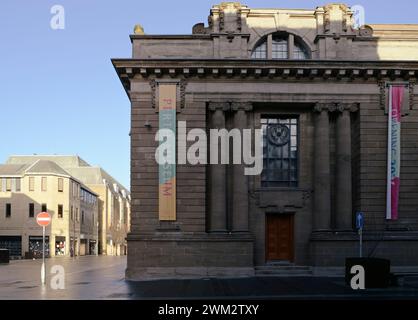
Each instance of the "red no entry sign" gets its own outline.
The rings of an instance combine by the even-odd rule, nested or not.
[[[45,227],[49,225],[51,221],[51,217],[48,212],[43,212],[38,214],[36,220],[39,226]]]

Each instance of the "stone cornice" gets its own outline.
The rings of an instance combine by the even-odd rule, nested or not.
[[[197,34],[177,35],[138,35],[132,34],[134,35],[130,35],[131,42],[134,40],[156,40],[154,39],[161,40],[194,40],[196,39],[211,40],[212,38],[210,34]]]
[[[126,90],[129,91],[130,79],[140,77],[146,79],[170,77],[187,78],[250,78],[305,79],[344,80],[364,80],[389,81],[402,80],[415,81],[418,76],[418,61],[352,61],[344,60],[340,61],[334,60],[263,60],[241,59],[113,59],[112,62]]]
[[[160,76],[164,75],[173,76],[214,76],[221,75],[246,76],[250,75],[267,76],[285,76],[289,75],[309,77],[313,75],[327,78],[332,77],[339,78],[344,77],[379,78],[413,78],[417,76],[418,72],[418,61],[351,61],[345,60],[341,61],[333,60],[263,60],[241,59],[137,59],[113,59],[112,62],[119,75],[125,75],[129,76],[139,74],[145,77],[152,75]]]

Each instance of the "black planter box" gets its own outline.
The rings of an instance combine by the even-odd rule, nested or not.
[[[9,263],[9,250],[7,249],[0,249],[0,263]]]
[[[390,283],[390,260],[385,259],[373,258],[346,258],[345,273],[345,280],[347,285],[350,285],[351,280],[353,276],[350,272],[352,267],[356,265],[359,265],[363,267],[365,271],[365,285],[366,289],[373,288],[385,288],[389,287]]]

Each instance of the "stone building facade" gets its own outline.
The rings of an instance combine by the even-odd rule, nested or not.
[[[46,252],[48,256],[70,256],[71,251],[76,255],[92,255],[97,254],[98,232],[98,195],[93,191],[54,162],[48,160],[34,159],[19,164],[9,160],[11,163],[0,165],[0,247],[9,249],[12,258],[27,257],[39,257],[42,253],[42,229],[36,222],[36,215],[41,212],[47,212],[52,216],[51,224],[46,227]]]
[[[173,277],[226,276],[252,275],[255,271],[266,266],[286,263],[297,266],[324,267],[343,267],[345,257],[358,255],[358,236],[354,227],[354,212],[363,211],[365,215],[365,255],[392,259],[392,266],[418,266],[418,111],[416,95],[416,79],[418,72],[418,25],[365,25],[359,28],[353,28],[353,12],[345,4],[329,4],[309,10],[281,9],[254,9],[235,2],[225,2],[211,8],[208,26],[201,23],[195,25],[191,35],[146,35],[140,27],[131,37],[134,55],[129,59],[114,59],[113,64],[131,101],[131,162],[132,228],[128,238],[129,254],[126,274],[129,279]],[[159,168],[155,160],[162,86],[176,85],[176,121],[186,121],[189,128],[263,129],[264,149],[263,155],[264,167],[262,175],[248,176],[243,175],[244,165],[190,165],[176,164],[176,218],[169,221],[159,220]],[[400,218],[394,222],[385,219],[386,197],[388,116],[387,111],[388,83],[400,83],[406,87],[402,109]],[[287,136],[284,141],[271,139],[276,134]]]
[[[87,188],[97,195],[97,204],[98,216],[94,221],[86,215],[84,223],[80,225],[76,223],[73,228],[81,234],[82,251],[90,252],[94,246],[96,253],[106,255],[126,255],[127,251],[126,237],[130,227],[130,192],[121,184],[109,174],[101,167],[91,165],[78,156],[54,155],[33,155],[29,156],[12,156],[7,161],[7,165],[21,165],[30,164],[38,160],[43,161],[53,162],[69,175],[77,180]],[[88,244],[86,232],[89,228],[89,224],[93,222],[98,230],[93,244]],[[82,220],[83,208],[80,208],[79,215]]]

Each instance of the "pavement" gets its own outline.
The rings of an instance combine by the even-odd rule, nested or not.
[[[402,286],[385,289],[370,289],[362,291],[354,291],[345,285],[343,278],[335,277],[259,277],[227,279],[170,280],[135,282],[125,281],[124,274],[127,257],[91,256],[73,258],[61,257],[47,259],[47,279],[45,287],[41,285],[40,280],[41,260],[22,260],[12,261],[7,265],[0,265],[0,299],[7,300],[96,300],[109,299],[122,300],[145,299],[167,300],[188,299],[240,299],[323,300],[369,299],[390,300],[403,299],[418,300],[418,276],[405,276]],[[52,266],[63,266],[65,273],[65,289],[57,290],[51,285],[54,275],[49,274]]]

